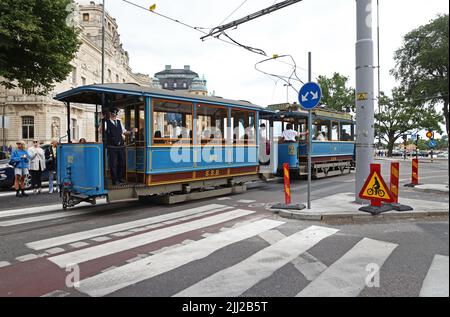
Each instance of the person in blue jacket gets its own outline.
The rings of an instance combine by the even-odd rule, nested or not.
[[[16,191],[16,197],[29,196],[25,192],[25,179],[29,172],[29,165],[30,157],[28,153],[25,149],[26,145],[24,141],[19,141],[15,144],[17,144],[17,148],[12,153],[11,158],[11,162],[14,167],[15,178],[14,187]]]

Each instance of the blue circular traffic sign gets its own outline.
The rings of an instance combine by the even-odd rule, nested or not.
[[[432,148],[436,147],[436,145],[437,145],[435,140],[430,140],[429,142],[429,146]]]
[[[300,90],[299,95],[299,102],[301,106],[305,109],[312,109],[316,107],[319,103],[321,99],[322,95],[322,92],[320,87],[317,83],[311,82],[304,84],[303,86]]]

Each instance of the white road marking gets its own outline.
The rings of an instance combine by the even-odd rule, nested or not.
[[[5,267],[10,265],[11,263],[7,261],[0,261],[0,268]]]
[[[90,240],[97,242],[102,242],[107,241],[113,239],[109,237],[100,236],[102,237],[99,237],[93,238]]]
[[[84,247],[89,245],[89,243],[85,242],[77,242],[69,244],[70,247],[75,248],[79,248]]]
[[[53,291],[47,294],[40,296],[43,297],[65,297],[70,295],[70,293],[60,290],[56,290],[54,291]]]
[[[28,254],[26,255],[20,256],[15,259],[18,261],[23,262],[36,259],[39,257],[35,254]]]
[[[449,257],[441,255],[436,255],[433,260],[425,279],[422,286],[419,297],[449,297]]]
[[[269,230],[259,234],[259,238],[260,237],[271,245],[287,237],[279,231],[275,229],[276,230]]]
[[[166,251],[141,260],[89,278],[81,281],[78,290],[91,296],[103,296],[136,283],[164,273],[177,268],[188,263],[204,258],[216,251],[234,243],[247,239],[264,231],[274,228],[283,224],[283,222],[265,219],[226,232],[218,233],[208,237],[177,248]]]
[[[255,211],[240,210],[236,210],[204,218],[181,224],[152,231],[145,233],[95,246],[77,251],[72,252],[49,258],[49,260],[58,265],[59,267],[64,268],[69,264],[73,265],[116,253],[141,246],[191,231],[217,224],[229,221],[252,214]]]
[[[308,281],[312,281],[318,277],[321,273],[327,269],[327,266],[307,252],[306,252],[301,255],[292,261],[292,263],[295,267]]]
[[[369,264],[375,264],[380,268],[398,245],[392,243],[365,238],[360,241],[350,250],[335,262],[318,277],[305,287],[297,296],[304,297],[356,297],[366,286],[366,278],[372,273],[366,270]]]
[[[55,211],[61,211],[61,214],[68,212],[62,210],[62,204],[60,203],[58,204],[46,205],[37,207],[33,207],[17,209],[5,210],[0,210],[0,219],[3,218],[18,216],[22,216],[39,213],[45,213]],[[76,207],[70,210],[75,210],[87,206],[92,206],[88,203],[82,202]],[[106,199],[97,199],[97,205],[104,204],[106,203]]]
[[[237,297],[262,280],[270,276],[277,270],[285,265],[318,243],[323,239],[334,234],[340,230],[316,226],[311,226],[306,229],[292,235],[260,251],[241,262],[233,266],[218,272],[174,295],[178,297]]]
[[[244,199],[236,201],[239,203],[250,204],[256,202],[255,200],[245,200]]]
[[[27,243],[26,246],[35,250],[40,250],[55,246],[61,245],[77,241],[91,239],[98,242],[106,241],[106,237],[100,237],[101,239],[94,240],[92,238],[126,230],[133,228],[146,226],[172,219],[186,216],[187,215],[195,215],[207,211],[221,211],[231,208],[223,205],[211,204],[182,211],[138,220],[115,225],[104,227],[94,229],[61,236]]]
[[[86,209],[88,210],[76,211],[62,211],[58,213],[52,213],[54,214],[40,216],[24,218],[4,221],[0,222],[0,227],[3,227],[19,225],[24,224],[37,222],[51,220],[68,217],[72,216],[76,216],[86,214],[92,212],[92,210]]]
[[[65,249],[58,247],[57,248],[53,248],[51,249],[45,250],[46,253],[51,254],[55,254],[60,253],[65,251]]]

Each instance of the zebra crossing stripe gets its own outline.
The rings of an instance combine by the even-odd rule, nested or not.
[[[206,227],[249,215],[255,213],[254,211],[241,210],[240,209],[200,219],[189,222],[160,229],[118,240],[68,253],[48,258],[48,259],[62,268],[65,268],[69,265],[77,264],[105,256],[124,251],[181,234]]]
[[[215,234],[208,237],[177,248],[169,250],[135,262],[80,281],[80,286],[77,290],[92,296],[104,296],[118,290],[177,268],[190,262],[198,260],[206,257],[218,250],[234,243],[247,239],[260,233],[282,225],[284,222],[266,219],[263,219],[228,231]]]
[[[233,266],[218,272],[174,295],[178,297],[237,297],[262,280],[270,276],[277,270],[285,265],[318,243],[325,238],[334,234],[340,230],[336,229],[316,226],[311,226],[306,229],[287,237],[260,251],[241,262]]]
[[[449,297],[449,256],[436,255],[433,260],[425,279],[422,286],[419,296],[422,297]]]
[[[396,244],[364,238],[360,241],[350,250],[334,263],[300,292],[296,297],[356,297],[366,286],[368,278],[372,271],[368,269],[368,265],[373,265],[369,268],[373,268],[375,264],[379,269],[397,246]]]
[[[41,250],[78,241],[85,240],[113,233],[162,222],[190,215],[194,215],[209,211],[223,211],[233,207],[228,207],[224,205],[214,204],[195,208],[158,216],[129,222],[85,231],[47,239],[26,243],[26,246],[35,250]]]
[[[33,214],[44,213],[55,211],[62,211],[62,207],[61,203],[57,204],[54,204],[36,207],[23,208],[19,209],[4,210],[0,211],[0,219],[3,218],[18,216],[24,216]],[[91,204],[83,202],[76,207],[71,210],[82,208],[86,206],[91,206]],[[97,199],[97,205],[104,204],[106,203],[106,199]],[[68,212],[63,212],[66,213]]]

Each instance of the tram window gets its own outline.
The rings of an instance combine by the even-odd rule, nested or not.
[[[133,131],[135,127],[139,130],[134,136],[134,141],[136,141],[137,145],[142,145],[145,141],[145,105],[142,103],[137,106],[138,110],[138,120],[136,121],[136,105],[129,105],[125,110],[125,119],[121,122],[125,122],[125,126],[128,131]],[[127,139],[130,144],[133,140],[129,140],[130,136],[127,136]]]
[[[274,124],[274,138],[278,138],[281,137],[283,129],[282,128],[282,122],[278,121],[275,121]]]
[[[238,109],[232,109],[231,120],[231,125],[233,129],[233,144],[244,144],[246,145],[251,144],[256,144],[255,125],[255,111],[250,111]]]
[[[339,141],[339,123],[337,122],[332,122],[331,139],[333,141]]]
[[[185,103],[173,101],[155,100],[153,102],[153,144],[160,144],[169,145],[181,143],[192,144],[192,138],[193,118],[192,113],[193,105],[189,103]]]
[[[314,123],[313,127],[314,135],[313,139],[315,140],[322,141],[328,141],[329,139],[329,121],[325,120],[316,120]]]
[[[352,133],[352,128],[351,124],[347,123],[341,123],[340,132],[340,140],[343,141],[353,141],[354,139]]]
[[[219,144],[224,144],[227,136],[226,131],[228,124],[228,112],[226,108],[220,107],[215,107],[207,105],[197,105],[197,124],[196,128],[197,134],[197,143],[206,144],[212,143]]]

